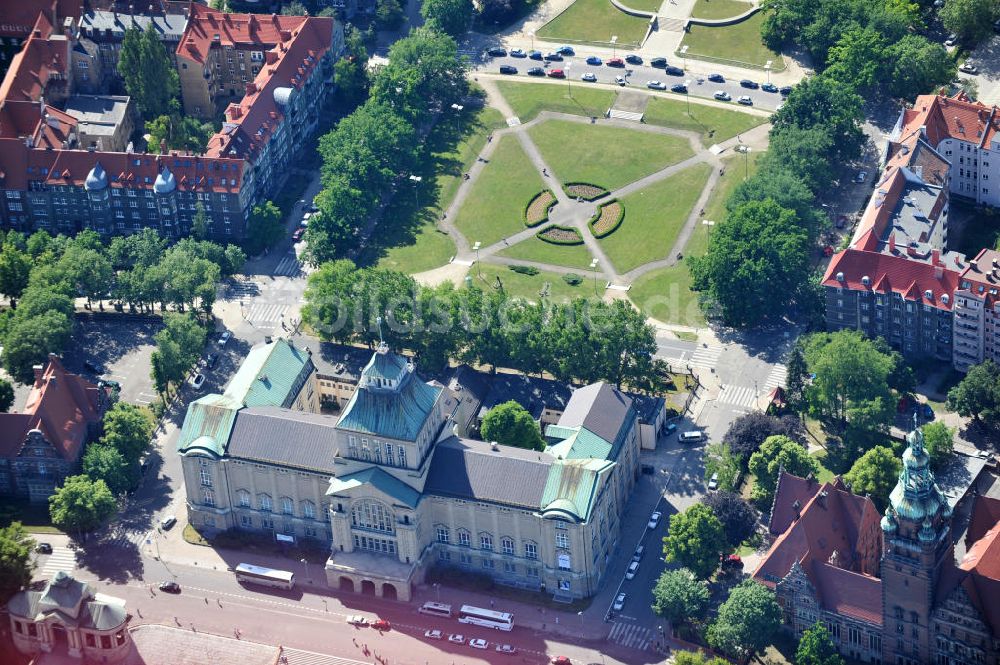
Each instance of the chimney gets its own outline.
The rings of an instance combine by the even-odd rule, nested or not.
[[[44,372],[44,366],[39,364],[40,365],[33,365],[33,370],[35,383],[37,384],[41,382]]]
[[[889,254],[895,254],[896,248],[895,237],[894,232],[889,234]]]
[[[275,64],[278,58],[277,53],[272,50],[270,50],[265,53],[265,62],[268,64]]]
[[[932,265],[937,266],[940,264],[940,250],[936,248],[931,250],[931,261]]]
[[[257,92],[256,86],[254,82],[250,82],[246,84],[246,95],[251,95]]]
[[[817,503],[821,508],[826,509],[826,500],[829,493],[825,490],[822,491],[817,494]]]
[[[795,500],[792,505],[794,512],[795,518],[796,520],[800,518],[801,510],[801,505],[799,501]]]

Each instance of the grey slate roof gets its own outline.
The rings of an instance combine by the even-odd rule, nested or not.
[[[336,417],[273,407],[250,407],[242,410],[237,414],[227,449],[227,457],[293,467],[334,474],[334,456],[337,449],[335,435]]]
[[[554,458],[544,453],[500,445],[497,451],[492,451],[490,443],[454,437],[437,442],[424,488],[425,494],[492,502],[535,510],[540,508]]]
[[[573,394],[558,423],[562,427],[583,427],[612,444],[616,443],[618,435],[627,419],[633,400],[603,381],[577,389]]]
[[[59,571],[42,591],[24,590],[14,595],[7,603],[7,609],[12,615],[30,620],[40,620],[49,615],[58,615],[61,623],[101,630],[110,630],[123,625],[127,617],[124,600],[95,592],[89,583],[79,581],[64,571]]]
[[[126,13],[97,10],[87,12],[82,15],[80,21],[80,27],[88,37],[99,40],[105,38],[105,30],[111,30],[112,35],[118,39],[122,39],[127,28],[134,27],[145,30],[147,25],[152,24],[156,32],[161,39],[179,42],[186,28],[187,18],[182,14],[155,15],[149,16],[141,14],[130,15]]]

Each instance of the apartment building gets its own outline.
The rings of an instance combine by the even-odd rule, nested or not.
[[[954,366],[961,371],[967,371],[971,366],[989,359],[1000,362],[1000,263],[1000,252],[990,249],[983,249],[960,274],[958,289],[955,294],[954,327]]]

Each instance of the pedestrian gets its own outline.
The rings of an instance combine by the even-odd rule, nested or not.
[[[196,631],[195,627],[192,621],[191,625],[191,629],[193,632],[197,632]]]
[[[490,602],[491,608],[495,608],[495,601],[491,599]]]
[[[205,604],[209,604],[207,603],[209,602],[207,597],[204,598]]]
[[[217,601],[219,607],[222,608],[221,598],[218,598]]]

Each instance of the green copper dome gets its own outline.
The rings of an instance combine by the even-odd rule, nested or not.
[[[903,467],[897,484],[890,495],[890,505],[894,515],[908,520],[922,522],[941,513],[946,517],[950,510],[942,493],[935,483],[930,467],[930,458],[925,448],[923,434],[917,427],[906,436],[908,446],[902,457]],[[883,519],[883,530],[887,526]]]

